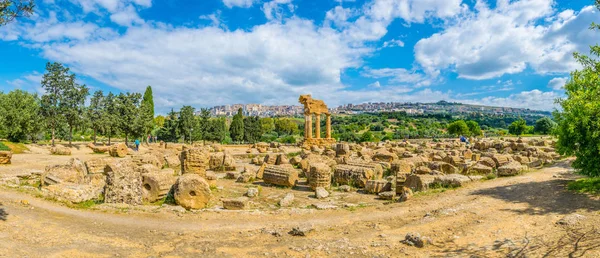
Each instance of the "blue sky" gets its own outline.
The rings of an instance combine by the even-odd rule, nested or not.
[[[334,106],[347,103],[402,101],[420,102],[447,101],[552,110],[556,98],[563,96],[562,86],[568,80],[569,72],[580,67],[572,58],[573,51],[588,52],[589,45],[600,43],[600,33],[587,30],[592,21],[600,22],[600,14],[592,5],[592,0],[555,1],[551,0],[318,0],[39,0],[35,14],[0,28],[0,92],[18,88],[41,93],[40,82],[47,61],[62,62],[78,75],[80,81],[94,90],[142,92],[148,84],[153,86],[156,106],[161,113],[187,104],[197,108],[236,103],[297,104],[297,95],[310,93]]]

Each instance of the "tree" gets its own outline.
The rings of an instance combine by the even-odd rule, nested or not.
[[[558,136],[557,147],[558,152],[563,155],[575,155],[577,159],[573,162],[572,166],[580,171],[582,174],[590,176],[600,176],[600,59],[600,45],[590,46],[591,57],[578,53],[574,53],[574,57],[582,66],[581,70],[572,71],[570,80],[565,84],[565,92],[566,98],[562,98],[557,101],[562,107],[562,112],[554,111],[555,120],[559,123],[555,133]],[[600,30],[600,25],[592,23],[591,29]],[[600,1],[596,0],[596,6],[600,11]]]
[[[151,86],[147,86],[141,104],[140,110],[141,114],[140,115],[141,119],[140,120],[141,126],[145,135],[150,135],[154,127],[155,123],[154,122],[154,108],[153,95]],[[144,137],[146,140],[147,145],[148,143],[148,137]]]
[[[508,129],[510,134],[516,135],[519,136],[526,132],[527,128],[526,122],[524,119],[520,118],[509,125]]]
[[[538,119],[535,124],[534,131],[535,133],[542,134],[546,135],[552,133],[554,129],[557,125],[551,118],[547,117],[543,117],[543,118]]]
[[[278,134],[282,135],[283,134],[291,135],[295,134],[298,130],[298,124],[291,119],[287,118],[281,118],[275,120],[275,130],[276,130]]]
[[[67,89],[74,85],[75,75],[69,73],[69,68],[64,67],[61,63],[47,63],[46,68],[47,72],[43,76],[41,83],[42,88],[45,90],[45,94],[42,96],[41,103],[42,114],[46,121],[47,125],[51,131],[52,146],[56,145],[55,144],[56,131],[61,127],[64,122],[64,116],[62,115],[63,109],[63,105],[61,104],[64,100],[66,95]]]
[[[470,136],[470,131],[468,126],[466,122],[463,120],[459,120],[449,124],[447,128],[449,134],[454,135]]]
[[[0,0],[0,26],[5,25],[17,18],[31,15],[35,6],[34,0]]]
[[[68,81],[67,87],[64,89],[60,106],[60,110],[69,128],[69,145],[73,144],[72,143],[73,133],[74,128],[82,123],[85,109],[85,100],[89,93],[89,89],[84,85],[80,85],[75,82],[75,76],[73,73],[72,76]]]
[[[479,136],[483,135],[482,131],[479,125],[476,121],[474,121],[470,120],[466,122],[466,126],[467,125],[469,129],[470,135],[475,136]]]
[[[262,136],[262,126],[260,120],[261,119],[257,116],[253,117],[248,117],[244,118],[244,140],[251,143],[255,143],[259,141],[261,136]]]
[[[196,122],[194,115],[195,110],[193,107],[189,106],[183,106],[180,112],[178,121],[178,125],[179,131],[182,135],[184,139],[184,143],[188,141],[192,144],[192,134],[193,130],[196,126],[195,122]]]
[[[20,90],[14,90],[5,95],[0,93],[0,113],[2,117],[0,120],[0,137],[6,137],[9,141],[16,142],[20,142],[26,140],[28,136],[32,136],[32,140],[35,141],[33,136],[41,130],[39,112],[39,101],[37,94],[33,94]]]
[[[112,136],[119,132],[119,124],[117,112],[118,112],[117,104],[117,100],[115,96],[111,91],[106,96],[104,100],[104,104],[102,112],[103,113],[102,120],[104,134],[108,137],[108,145],[110,145]]]
[[[198,129],[199,129],[197,133],[199,137],[198,138],[203,140],[203,141],[207,140],[208,133],[209,127],[209,120],[211,116],[210,110],[205,108],[201,108],[199,117],[198,118]]]
[[[275,126],[273,118],[260,118],[261,131],[261,135],[267,133],[272,132],[274,129],[275,131]]]
[[[165,117],[161,115],[154,117],[154,123],[158,128],[163,127],[163,126],[165,122]]]
[[[161,140],[167,142],[176,142],[179,138],[177,121],[178,117],[176,112],[172,109],[168,114],[168,115],[165,119],[164,126],[159,129],[157,137]]]
[[[98,131],[102,131],[104,124],[105,120],[104,116],[105,106],[105,99],[103,91],[99,90],[95,92],[90,100],[90,105],[86,110],[86,114],[89,121],[92,129],[94,133],[93,134],[94,144],[96,144],[97,136]]]
[[[129,136],[138,137],[141,135],[142,131],[141,125],[139,119],[139,107],[140,103],[141,95],[140,93],[121,93],[116,97],[117,120],[118,126],[120,130],[125,136],[125,141],[128,145]]]
[[[242,108],[239,108],[237,113],[233,118],[232,122],[229,129],[232,140],[236,142],[240,142],[244,140],[244,120],[242,110]]]

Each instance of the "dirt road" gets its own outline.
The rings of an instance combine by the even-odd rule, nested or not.
[[[600,257],[600,198],[573,193],[565,190],[565,183],[574,178],[565,162],[520,176],[473,183],[465,187],[440,193],[420,195],[407,202],[372,207],[330,210],[296,209],[268,212],[253,211],[235,212],[207,212],[175,214],[154,213],[116,214],[109,212],[77,210],[8,189],[0,189],[0,257],[261,257],[381,257],[480,256],[485,257],[522,256],[537,257],[546,255],[550,257]],[[408,232],[417,232],[432,239],[433,243],[423,248],[408,246],[400,242]],[[313,228],[306,236],[293,236],[287,233],[295,226]],[[556,223],[567,216],[564,224]]]

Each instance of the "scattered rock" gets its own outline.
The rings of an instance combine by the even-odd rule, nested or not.
[[[378,194],[379,198],[383,200],[392,200],[395,196],[396,195],[395,191],[385,191],[387,192],[382,192]]]
[[[338,189],[343,192],[349,192],[351,191],[351,187],[347,185],[343,185],[338,188]]]
[[[255,197],[259,195],[259,191],[258,188],[249,188],[247,191],[246,196],[249,197]]]
[[[422,236],[418,233],[408,233],[405,237],[405,239],[401,241],[403,243],[411,246],[415,246],[419,248],[422,248],[431,243],[431,239],[425,236]]]
[[[284,198],[279,201],[279,205],[282,207],[287,207],[291,206],[294,200],[294,196],[295,197],[293,193],[287,193],[284,197]]]
[[[288,233],[293,236],[308,236],[306,235],[313,231],[314,231],[313,227],[309,225],[303,225],[305,226],[301,226],[295,227],[289,232]]]
[[[336,209],[339,208],[335,205],[334,205],[327,203],[316,203],[311,205],[318,210],[325,210],[332,209]]]
[[[322,187],[317,187],[315,193],[316,198],[319,199],[323,199],[328,197],[329,196],[329,192],[326,189]]]
[[[232,210],[243,210],[247,208],[248,202],[248,197],[238,197],[240,198],[230,199],[225,199],[221,202],[223,202],[223,206],[225,209]]]
[[[582,220],[586,219],[586,217],[582,215],[574,213],[574,214],[567,215],[558,221],[557,220],[556,224],[568,226],[572,226],[577,224],[578,223]]]

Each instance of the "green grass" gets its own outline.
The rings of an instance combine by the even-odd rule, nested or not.
[[[301,152],[289,152],[291,153],[287,153],[287,157],[290,158],[297,156],[301,154]]]
[[[0,151],[11,151],[11,149],[3,143],[1,141],[0,143]]]
[[[6,150],[1,146],[7,147],[10,151],[11,149],[14,154],[21,154],[25,152],[30,150],[22,143],[3,142],[0,142],[0,150]]]
[[[567,188],[572,191],[575,191],[581,193],[587,193],[595,195],[600,195],[600,177],[597,177],[593,178],[585,178],[576,180],[568,183]]]

